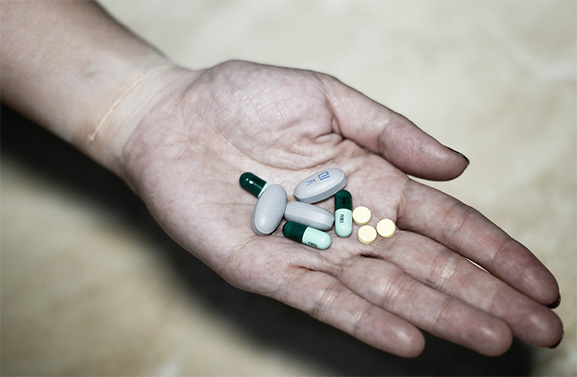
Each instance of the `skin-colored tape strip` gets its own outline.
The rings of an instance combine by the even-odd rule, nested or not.
[[[173,66],[172,62],[161,65],[151,69],[134,81],[123,94],[116,99],[107,110],[104,114],[102,118],[95,128],[95,130],[89,137],[90,142],[94,142],[98,133],[115,109],[121,102],[124,98],[128,96],[132,90],[133,90],[148,76],[154,72],[169,68]]]

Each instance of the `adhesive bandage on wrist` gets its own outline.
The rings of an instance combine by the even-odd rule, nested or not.
[[[166,63],[152,68],[145,73],[140,76],[117,98],[116,98],[105,112],[98,124],[97,124],[93,133],[89,137],[89,142],[95,142],[96,137],[103,125],[104,125],[115,109],[122,101],[126,97],[149,76],[153,73],[172,67],[174,65],[171,63]]]

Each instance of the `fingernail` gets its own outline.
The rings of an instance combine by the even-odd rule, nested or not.
[[[559,307],[559,306],[561,302],[561,297],[560,294],[558,298],[554,303],[547,305],[547,307],[551,309],[555,309],[555,308]]]
[[[562,334],[561,339],[554,345],[548,348],[550,349],[554,349],[558,347],[562,342],[563,340],[564,334]]]
[[[449,147],[447,147],[447,148],[460,157],[464,158],[467,162],[467,166],[468,165],[470,164],[470,160],[463,154],[462,153],[455,150]]]

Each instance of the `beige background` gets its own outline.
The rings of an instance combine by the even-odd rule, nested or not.
[[[435,185],[476,207],[535,252],[559,279],[564,300],[557,312],[565,322],[565,340],[557,350],[542,350],[517,342],[504,357],[488,359],[430,337],[426,351],[418,360],[404,360],[376,351],[277,302],[236,290],[164,237],[139,203],[115,178],[4,108],[2,121],[1,238],[1,369],[3,375],[313,375],[494,374],[577,375],[576,270],[576,139],[576,3],[572,1],[424,1],[108,1],[103,2],[112,14],[179,63],[192,68],[206,67],[233,58],[322,71],[333,75],[413,120],[423,129],[468,156],[472,163],[462,178]]]

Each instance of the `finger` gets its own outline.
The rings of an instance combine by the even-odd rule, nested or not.
[[[323,77],[329,98],[330,104],[336,116],[335,128],[342,136],[375,153],[380,155],[405,173],[422,178],[434,180],[448,180],[459,176],[469,164],[468,159],[458,152],[444,146],[420,129],[405,117],[379,104],[335,79],[331,77]]]
[[[399,231],[394,238],[387,240],[377,240],[371,249],[374,255],[398,266],[411,276],[434,289],[438,290],[489,313],[505,321],[516,336],[531,344],[544,347],[550,347],[556,344],[562,336],[563,328],[560,319],[550,310],[534,301],[473,264],[467,259],[426,237],[412,232]]]
[[[431,238],[477,263],[494,275],[540,303],[547,305],[556,302],[559,296],[559,287],[554,277],[540,261],[525,247],[513,239],[477,211],[453,198],[430,187],[412,181],[407,185],[405,195],[398,212],[398,223],[399,227],[419,233]]]
[[[324,322],[348,333],[360,340],[370,345],[390,353],[405,357],[416,357],[421,353],[424,347],[424,338],[420,331],[408,322],[370,303],[349,290],[333,277],[324,273],[295,267],[290,280],[274,297],[281,301],[299,309]]]
[[[424,285],[404,273],[402,269],[382,260],[360,256],[353,256],[343,263],[335,274],[347,287],[360,296],[394,314],[437,336],[472,349],[482,354],[493,356],[502,354],[510,347],[512,340],[512,334],[507,324],[498,318],[484,312]]]
[[[558,342],[563,332],[562,323],[554,313],[520,292],[511,288],[508,284],[474,265],[467,259],[442,244],[416,232],[399,231],[392,239],[379,239],[369,247],[362,253],[391,262],[421,282],[500,318],[508,324],[516,336],[532,344],[548,347]],[[397,221],[398,227],[406,229],[402,216],[402,210],[408,201],[414,200],[410,195],[406,185],[412,186],[413,182],[409,180],[399,184],[388,183],[383,185],[389,172],[375,165],[368,165],[369,176],[365,176],[365,172],[355,172],[351,179],[350,189],[357,204],[368,205],[373,212],[373,226],[382,218],[389,218]],[[421,210],[419,205],[415,204],[412,215]],[[468,236],[471,243],[475,244],[475,233]],[[405,198],[400,201],[378,199],[383,198]],[[424,198],[421,200],[429,205],[433,198]],[[435,221],[430,219],[425,222],[430,225]],[[430,213],[430,209],[426,207],[425,212]],[[397,220],[397,210],[401,218]],[[517,304],[510,305],[511,301]],[[386,187],[385,193],[382,186]]]

